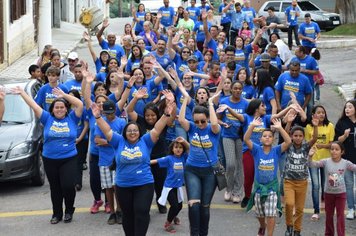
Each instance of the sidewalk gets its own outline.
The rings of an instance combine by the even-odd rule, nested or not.
[[[81,39],[83,33],[85,29],[82,25],[78,24],[73,24],[65,22],[61,22],[61,28],[57,29],[53,28],[52,31],[52,45],[60,51],[63,58],[66,58],[70,51],[72,51],[77,45]],[[28,68],[31,64],[36,64],[38,58],[37,51],[37,47],[19,59],[7,68],[0,72],[0,78],[6,80],[17,79],[15,80],[25,79],[29,77]]]

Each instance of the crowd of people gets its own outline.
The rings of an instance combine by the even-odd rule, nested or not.
[[[274,7],[268,9],[269,17],[258,16],[248,0],[243,3],[223,0],[217,10],[205,0],[197,8],[195,0],[191,0],[188,8],[179,7],[177,13],[169,4],[169,0],[163,0],[163,5],[155,16],[146,10],[142,3],[132,9],[133,22],[123,27],[123,35],[106,31],[110,23],[108,19],[104,20],[96,36],[102,50],[98,54],[94,49],[89,34],[83,33],[96,69],[90,73],[87,63],[79,59],[78,53],[71,51],[66,61],[61,59],[60,52],[50,45],[46,46],[36,65],[29,66],[30,77],[43,84],[34,100],[19,87],[12,90],[13,94],[19,94],[32,109],[44,128],[43,162],[50,186],[53,214],[50,223],[55,224],[62,220],[67,223],[72,222],[76,192],[82,190],[82,178],[89,155],[90,185],[94,200],[89,212],[95,215],[103,205],[109,216],[107,224],[121,223],[126,235],[146,235],[150,222],[150,209],[154,196],[159,212],[168,215],[163,229],[173,234],[180,221],[178,216],[184,201],[184,188],[186,192],[189,216],[190,235],[208,235],[211,202],[217,186],[214,167],[220,163],[225,167],[227,184],[223,199],[250,210],[254,206],[259,224],[258,235],[273,235],[276,217],[285,209],[286,221],[286,235],[300,236],[309,176],[312,184],[313,215],[310,220],[319,221],[320,209],[326,208],[325,235],[345,235],[345,223],[344,210],[347,202],[347,219],[353,219],[355,206],[354,183],[356,140],[356,100],[347,101],[335,126],[328,119],[327,112],[320,102],[319,86],[324,82],[318,66],[320,55],[316,43],[320,35],[319,27],[305,14],[305,22],[298,27],[298,9],[294,0],[286,10],[286,22],[282,23],[274,14]],[[288,46],[280,39],[279,28],[288,27]],[[5,91],[0,88],[0,121],[4,108]],[[220,23],[213,18],[214,10],[222,15]],[[336,208],[337,226],[334,230],[333,216]],[[291,42],[294,31],[296,47]]]

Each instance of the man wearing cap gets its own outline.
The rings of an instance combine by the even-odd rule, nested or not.
[[[111,32],[107,34],[107,40],[102,39],[102,35],[105,29],[109,26],[109,22],[108,19],[104,19],[102,26],[98,32],[96,36],[100,45],[102,49],[105,49],[109,51],[110,57],[116,57],[117,61],[118,59],[119,65],[120,67],[121,57],[125,55],[125,52],[122,46],[118,44],[116,44],[116,36],[115,34]]]
[[[292,39],[292,35],[294,31],[295,41],[298,47],[300,44],[300,42],[298,36],[298,18],[300,15],[300,11],[297,5],[297,1],[296,0],[292,0],[291,6],[287,7],[285,11],[286,21],[288,28],[288,45],[290,50],[292,50],[293,43]]]
[[[195,24],[198,20],[198,18],[200,14],[200,10],[199,7],[194,6],[196,5],[196,0],[191,0],[191,6],[187,7],[186,10],[188,11],[190,19],[192,19],[194,22]]]
[[[281,74],[281,70],[278,69],[278,68],[271,64],[271,58],[270,54],[266,53],[262,53],[259,58],[258,56],[255,60],[256,61],[257,59],[259,63],[258,63],[256,67],[256,64],[253,73],[253,78],[256,74],[257,70],[262,69],[266,69],[269,73],[274,84],[276,84],[276,83],[278,79]]]
[[[99,162],[98,162],[100,174],[101,186],[102,189],[105,189],[105,193],[107,198],[110,209],[110,214],[109,218],[107,222],[109,224],[122,223],[122,218],[121,209],[119,204],[117,201],[117,208],[115,212],[115,208],[114,199],[118,199],[114,197],[115,175],[115,170],[111,170],[110,167],[113,163],[115,156],[115,151],[113,147],[108,142],[105,137],[105,136],[97,125],[94,132],[95,139],[94,140],[98,147],[99,153]],[[115,113],[116,111],[116,105],[112,100],[108,100],[103,103],[103,114],[105,115],[103,118],[110,127],[113,132],[120,134],[122,133],[126,124],[125,119],[116,117]]]
[[[70,52],[67,57],[68,64],[64,66],[61,70],[59,81],[60,84],[63,84],[67,82],[67,81],[74,80],[75,76],[74,75],[74,68],[77,64],[79,60],[78,58],[78,54],[75,52]]]
[[[250,23],[250,19],[247,17],[246,13],[242,11],[241,5],[239,2],[235,3],[235,0],[233,0],[229,2],[229,4],[223,9],[223,13],[225,13],[229,16],[231,20],[230,37],[230,43],[234,45],[236,37],[237,36],[241,28],[244,21]],[[232,9],[234,5],[235,9]]]
[[[197,69],[198,65],[198,60],[196,56],[195,55],[191,55],[187,60],[188,65],[189,69],[188,73],[193,79],[193,83],[194,89],[198,89],[200,86],[200,81],[203,79],[209,79],[209,75],[207,75]]]
[[[281,59],[278,54],[278,48],[275,44],[271,43],[268,47],[267,52],[270,56],[270,64],[274,66],[280,70],[281,72],[282,70],[282,65],[283,63]],[[262,55],[258,55],[255,59],[254,61],[255,67],[261,66],[261,60],[260,62],[261,56]],[[277,79],[279,77],[278,75]]]
[[[285,72],[279,77],[277,82],[275,86],[275,90],[277,105],[277,110],[279,111],[282,109],[286,108],[288,104],[291,99],[290,92],[294,93],[297,101],[301,107],[305,110],[311,98],[312,88],[308,79],[306,76],[300,73],[300,65],[299,61],[292,60],[289,66],[289,72]]]
[[[320,37],[320,30],[319,26],[316,22],[312,22],[310,13],[306,13],[304,17],[305,17],[305,22],[303,22],[300,26],[298,34],[299,39],[303,40],[302,41],[302,45],[307,49],[307,54],[309,55],[312,48],[316,48],[316,42]]]
[[[173,22],[175,14],[174,8],[169,6],[169,0],[163,0],[164,6],[160,7],[158,10],[158,12],[161,12],[162,16],[160,23],[161,21],[161,23],[164,27],[168,27],[173,25]]]

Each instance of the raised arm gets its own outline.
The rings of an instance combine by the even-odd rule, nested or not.
[[[234,5],[235,3],[235,1],[233,0],[229,2],[226,7],[222,9],[222,12],[225,13],[230,9],[231,5]]]
[[[82,86],[82,93],[84,100],[87,111],[91,106],[92,102],[91,97],[91,85],[94,80],[95,76],[93,74],[86,72],[85,71],[83,75]]]
[[[96,54],[92,45],[91,39],[88,33],[86,32],[84,32],[83,35],[83,37],[88,44],[88,48],[92,57],[92,58],[94,62],[94,64],[97,58]]]
[[[100,109],[96,103],[92,103],[91,107],[92,111],[93,114],[96,120],[96,124],[98,125],[100,129],[103,133],[104,134],[107,141],[110,142],[112,138],[113,132],[109,125],[108,124],[101,116],[101,114]]]
[[[120,111],[122,111],[124,107],[124,105],[125,105],[130,94],[131,89],[135,82],[137,77],[133,76],[132,76],[129,81],[121,96],[120,100],[117,102],[117,106]]]
[[[180,109],[178,120],[180,124],[186,132],[187,131],[188,131],[190,127],[190,125],[189,121],[185,118],[187,103],[188,103],[189,95],[187,97],[184,93],[184,99]]]
[[[309,146],[310,147],[311,147],[316,143],[318,136],[318,129],[319,119],[314,115],[312,119],[313,130],[313,134],[312,139],[308,142]],[[330,146],[330,144],[325,144],[328,146],[324,147],[317,147],[320,148],[329,148]]]
[[[172,61],[175,58],[176,54],[176,53],[173,48],[172,37],[173,39],[173,33],[171,28],[170,27],[167,31],[168,39],[167,45],[168,53]]]
[[[211,126],[211,129],[214,134],[216,134],[220,132],[220,126],[218,122],[218,118],[217,118],[215,110],[213,100],[216,98],[214,97],[220,96],[221,91],[217,93],[216,93],[211,97],[210,97],[208,101],[210,122]]]
[[[206,11],[202,11],[201,13],[201,17],[203,22],[203,28],[205,36],[206,36],[205,41],[206,43],[210,42],[210,41],[212,38],[208,28],[207,19],[207,13]]]
[[[165,109],[164,113],[161,117],[156,123],[154,127],[150,132],[150,135],[153,142],[156,143],[158,140],[161,133],[167,124],[167,123],[171,117],[172,112],[173,114],[173,109],[176,109],[176,106],[174,102],[169,102],[171,103],[168,103]]]
[[[109,26],[109,21],[107,17],[106,19],[104,19],[102,23],[102,27],[100,29],[97,33],[96,36],[98,40],[99,44],[101,44],[103,40],[102,36],[105,29]]]
[[[147,88],[143,87],[139,89],[128,105],[126,110],[128,115],[131,120],[136,121],[137,121],[138,117],[138,115],[134,110],[136,104],[138,100],[143,98],[143,97],[147,95]]]
[[[289,147],[291,143],[291,139],[289,135],[283,128],[281,124],[281,120],[276,118],[272,120],[273,125],[271,127],[276,129],[281,135],[284,141],[281,145],[281,150],[282,152],[286,151]]]
[[[55,88],[52,90],[54,95],[55,95],[59,98],[63,98],[69,102],[69,103],[75,107],[74,111],[76,115],[76,116],[80,118],[82,116],[83,108],[83,102],[79,99],[75,97],[65,93],[59,88]]]
[[[41,117],[43,110],[24,90],[20,87],[18,86],[14,88],[10,91],[14,94],[17,94],[21,96],[24,100],[31,108],[34,112],[36,117],[39,118]]]
[[[250,138],[251,138],[252,133],[254,128],[257,126],[263,125],[262,124],[262,119],[260,117],[256,117],[249,125],[247,130],[243,138],[243,140],[249,149],[252,150],[253,146],[253,143]]]

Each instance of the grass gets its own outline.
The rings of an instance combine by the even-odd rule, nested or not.
[[[356,25],[355,23],[353,24],[349,24],[341,25],[330,31],[326,32],[322,33],[326,35],[337,36],[356,36]]]

